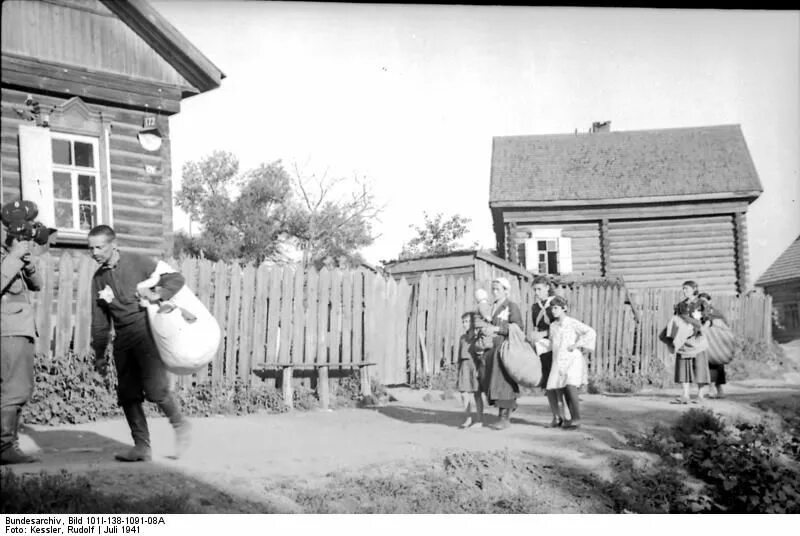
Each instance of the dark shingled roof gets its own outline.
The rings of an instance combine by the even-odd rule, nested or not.
[[[599,201],[636,202],[635,198],[719,198],[721,194],[754,199],[763,191],[739,124],[690,128],[555,135],[506,136],[493,138],[490,204],[507,206],[519,201],[528,205],[556,201]]]
[[[800,235],[761,276],[756,283],[757,286],[765,286],[776,283],[793,279],[800,279]]]

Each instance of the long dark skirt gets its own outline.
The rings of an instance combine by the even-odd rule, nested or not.
[[[486,368],[488,388],[487,396],[490,404],[502,409],[516,408],[516,402],[519,392],[519,386],[508,374],[503,365],[499,355],[499,350],[501,345],[505,338],[498,337],[492,350],[486,354],[487,360]]]

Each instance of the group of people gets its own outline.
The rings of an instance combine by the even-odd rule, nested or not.
[[[524,329],[520,306],[509,299],[510,282],[501,276],[491,283],[492,304],[488,304],[488,294],[480,288],[476,292],[476,307],[462,316],[464,331],[460,341],[456,389],[461,392],[466,416],[462,428],[484,425],[484,403],[498,407],[499,420],[491,426],[499,431],[509,427],[511,413],[516,410],[520,387],[504,363],[504,344],[508,338],[510,324]],[[545,276],[537,276],[533,282],[535,302],[532,308],[533,328],[527,335],[527,341],[535,350],[541,363],[541,380],[538,386],[545,391],[553,417],[550,427],[560,427],[567,430],[579,428],[580,422],[580,406],[579,389],[587,383],[587,364],[584,352],[594,349],[596,334],[593,328],[568,315],[568,302]]]
[[[674,381],[682,385],[682,395],[672,402],[676,404],[687,404],[691,402],[690,392],[692,383],[697,385],[697,401],[701,402],[707,397],[724,397],[723,385],[726,383],[725,366],[723,362],[709,363],[709,338],[713,330],[727,325],[727,321],[723,315],[713,307],[711,296],[707,293],[701,293],[696,282],[689,279],[682,284],[683,299],[674,306],[674,314],[661,336],[663,342],[668,345],[670,352],[675,354],[675,368]],[[709,388],[712,383],[715,387],[715,393],[709,393]]]
[[[108,368],[108,350],[113,328],[113,360],[118,379],[117,396],[131,432],[134,444],[130,450],[115,455],[116,459],[129,462],[148,461],[152,456],[148,426],[142,404],[144,400],[155,403],[166,416],[174,429],[176,437],[176,457],[184,453],[190,442],[190,427],[172,392],[168,375],[152,336],[145,309],[141,305],[143,299],[155,303],[169,300],[185,283],[180,273],[165,274],[159,278],[158,287],[147,289],[136,285],[152,277],[157,265],[155,260],[141,254],[119,251],[115,231],[107,225],[98,225],[88,233],[88,246],[91,257],[100,265],[92,279],[92,303],[91,342],[97,371],[106,375]],[[32,252],[36,244],[47,244],[47,239],[39,240],[43,226],[35,221],[38,211],[36,205],[28,201],[15,201],[2,206],[3,235],[2,240],[2,374],[0,380],[0,464],[32,463],[38,460],[20,450],[18,439],[19,417],[23,407],[30,399],[34,388],[34,368],[35,340],[38,335],[31,293],[41,290],[42,282]]]

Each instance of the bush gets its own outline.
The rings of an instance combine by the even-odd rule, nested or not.
[[[266,411],[280,413],[288,410],[284,403],[282,393],[264,382],[250,383],[238,378],[236,380],[219,383],[204,383],[194,386],[177,386],[175,392],[182,409],[186,415],[205,417],[213,415],[243,415]]]
[[[71,353],[66,356],[37,355],[35,362],[35,386],[31,400],[23,407],[22,422],[47,425],[78,424],[117,416],[123,413],[117,403],[115,369],[111,364],[106,378],[94,371],[94,360],[91,355],[81,356]],[[189,386],[177,384],[174,391],[184,413],[189,416],[242,415],[266,411],[279,413],[287,411],[281,392],[265,382],[249,382],[238,378],[232,381],[205,383]],[[359,373],[355,372],[336,384],[332,399],[334,407],[354,406],[361,396]],[[317,394],[303,386],[294,390],[294,406],[299,409],[311,409],[318,406]],[[155,415],[159,413],[155,405],[146,403],[145,410],[148,415]]]
[[[644,386],[651,385],[661,389],[671,378],[663,363],[658,359],[650,359],[644,371],[638,368],[640,360],[637,356],[628,355],[619,358],[613,374],[604,373],[596,374],[589,378],[588,391],[593,394],[602,393],[634,393],[640,391]]]
[[[172,513],[199,513],[190,503],[188,493],[160,494],[141,499],[135,499],[120,495],[108,495],[92,488],[90,481],[86,477],[70,475],[66,470],[53,474],[42,472],[37,475],[18,475],[8,469],[3,469],[0,478],[3,490],[0,511],[7,514],[23,514],[122,513],[161,514]]]
[[[648,514],[689,513],[709,510],[712,504],[708,497],[702,494],[696,496],[686,484],[686,473],[671,465],[662,463],[650,464],[635,468],[632,460],[628,458],[618,458],[612,464],[616,471],[615,479],[603,486],[603,492],[613,503],[613,507],[616,512],[630,512]]]
[[[105,377],[94,371],[94,359],[91,354],[82,356],[72,353],[65,356],[37,355],[34,364],[34,389],[30,402],[24,406],[22,417],[24,422],[53,425],[66,423],[71,424],[83,423],[122,414],[116,398],[116,378],[113,366],[109,366],[109,374]]]
[[[456,364],[442,362],[440,370],[436,374],[419,375],[411,385],[411,387],[417,389],[436,390],[444,392],[455,391],[458,369]]]
[[[665,461],[686,469],[689,473],[705,482],[710,488],[710,496],[721,509],[733,513],[800,513],[800,469],[791,459],[796,453],[797,439],[766,422],[757,423],[743,422],[728,424],[710,410],[692,409],[682,415],[670,429],[659,425],[648,436],[631,441],[633,445],[665,456]]]
[[[792,361],[787,359],[783,348],[777,343],[773,341],[768,342],[736,337],[734,356],[730,364],[726,365],[727,380],[744,380],[754,378],[780,379],[784,373],[798,370]]]

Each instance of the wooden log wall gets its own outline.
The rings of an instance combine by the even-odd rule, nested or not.
[[[609,221],[608,276],[622,276],[629,289],[655,288],[680,289],[682,282],[689,279],[696,280],[702,289],[710,293],[732,293],[737,291],[736,245],[734,235],[732,214],[692,218],[615,221]]]
[[[110,162],[113,226],[118,234],[120,246],[128,250],[158,256],[165,252],[172,254],[172,190],[168,122],[165,116],[159,116],[158,126],[165,139],[157,153],[145,151],[138,142],[137,136],[146,113],[98,104],[86,103],[91,110],[100,114],[111,123],[110,148]],[[2,126],[0,132],[0,167],[2,171],[2,183],[3,201],[7,202],[19,198],[21,194],[21,182],[18,140],[18,125],[25,123],[15,110],[23,108],[28,93],[3,87],[2,92]],[[61,105],[68,99],[36,94],[36,98],[45,109]],[[145,165],[154,167],[155,173],[147,173]]]

